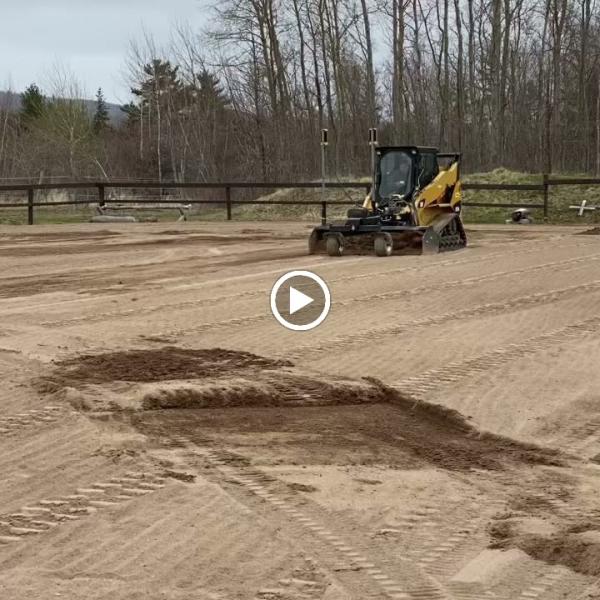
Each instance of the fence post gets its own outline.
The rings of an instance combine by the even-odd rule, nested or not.
[[[232,209],[231,192],[231,188],[228,186],[226,186],[225,191],[226,199],[226,203],[227,219],[228,221],[232,220]]]
[[[102,184],[98,184],[98,199],[99,205],[102,209],[105,205],[105,186]]]
[[[27,191],[28,195],[28,224],[33,226],[34,222],[34,189],[29,187]]]
[[[543,175],[543,188],[544,186],[543,195],[543,205],[544,203],[543,212],[544,222],[548,222],[548,216],[549,194],[549,185],[548,181],[549,177],[545,172]]]
[[[327,222],[327,203],[324,199],[321,203],[321,222],[324,226]]]

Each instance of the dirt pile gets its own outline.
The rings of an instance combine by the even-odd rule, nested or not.
[[[580,232],[580,235],[600,235],[600,227],[594,227],[594,228]]]
[[[501,469],[508,463],[556,465],[560,463],[559,453],[476,430],[459,412],[441,406],[416,401],[372,378],[352,379],[301,371],[288,362],[230,350],[164,347],[159,349],[134,350],[82,356],[57,363],[50,380],[53,389],[67,389],[66,398],[76,408],[87,411],[136,413],[136,427],[158,422],[162,437],[178,434],[193,435],[202,430],[211,433],[221,430],[268,435],[292,434],[300,439],[321,436],[323,448],[331,444],[330,456],[338,456],[340,448],[355,448],[357,436],[364,439],[361,445],[369,449],[374,441],[396,454],[394,465],[409,468],[430,465],[450,470]],[[378,448],[371,456],[368,451],[358,461],[389,460]],[[299,461],[308,449],[298,447]],[[147,412],[157,413],[154,418],[139,417]],[[165,413],[181,413],[173,418]]]
[[[389,401],[389,392],[379,387],[364,382],[332,378],[327,382],[318,380],[310,376],[283,372],[275,373],[256,373],[253,379],[238,377],[234,379],[209,381],[198,384],[166,385],[155,387],[144,393],[141,406],[145,410],[174,409],[205,409],[261,407],[284,407],[350,405],[384,403]]]
[[[518,548],[533,558],[554,565],[562,565],[585,575],[600,576],[600,532],[596,525],[588,523],[575,525],[549,535],[532,534],[521,531],[518,523],[508,520],[496,522],[490,529],[493,542],[492,547],[499,548]]]
[[[282,406],[266,405],[217,407],[204,410],[143,410],[130,413],[131,422],[140,433],[160,441],[184,437],[202,445],[214,442],[220,447],[224,445],[238,449],[244,455],[253,447],[266,464],[279,464],[280,460],[296,465],[384,465],[396,469],[438,468],[450,471],[470,472],[474,469],[501,470],[511,466],[556,464],[561,458],[553,451],[525,445],[499,437],[480,434],[477,430],[444,420],[444,415],[435,415],[431,409],[423,410],[403,402],[395,403],[393,393],[386,397],[374,387],[370,392],[373,399],[379,397],[382,401],[342,404],[343,396],[339,396],[335,405],[326,396],[317,404],[313,399],[300,404]]]
[[[110,353],[82,355],[75,358],[57,362],[55,370],[49,379],[74,387],[83,384],[99,384],[117,381],[134,382],[155,382],[182,379],[200,379],[230,375],[238,371],[273,369],[293,366],[289,361],[273,360],[265,358],[246,352],[226,350],[218,348],[210,349],[188,349],[169,346],[163,348],[120,351]]]

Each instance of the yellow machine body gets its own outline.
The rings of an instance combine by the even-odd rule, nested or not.
[[[417,194],[414,203],[414,212],[417,225],[426,226],[430,225],[440,213],[446,212],[455,213],[460,206],[462,198],[462,190],[459,175],[459,162],[454,162],[446,168],[441,168],[437,176]],[[371,192],[366,197],[362,207],[370,213],[374,212]]]

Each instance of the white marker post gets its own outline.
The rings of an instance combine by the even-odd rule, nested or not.
[[[321,129],[321,158],[322,176],[321,187],[322,197],[321,199],[322,203],[321,220],[323,225],[325,225],[327,220],[326,213],[326,183],[325,185],[326,177],[326,151],[328,144],[328,129]]]
[[[375,199],[376,179],[375,169],[376,161],[376,148],[378,144],[377,139],[377,128],[369,128],[369,143],[371,150],[371,162],[372,182],[371,197],[371,201],[373,208],[375,208],[376,198]]]

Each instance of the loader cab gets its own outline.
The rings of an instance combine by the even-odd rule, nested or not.
[[[414,160],[410,153],[403,150],[386,149],[379,156],[377,179],[377,194],[379,199],[389,198],[394,195],[404,197],[409,194],[412,189],[414,174]]]
[[[426,148],[410,146],[401,146],[399,147],[382,147],[377,149],[376,176],[376,192],[377,202],[388,200],[394,196],[406,200],[412,199],[413,192],[417,189],[422,189],[432,181],[439,173],[439,169],[437,157],[439,151],[434,148]]]

